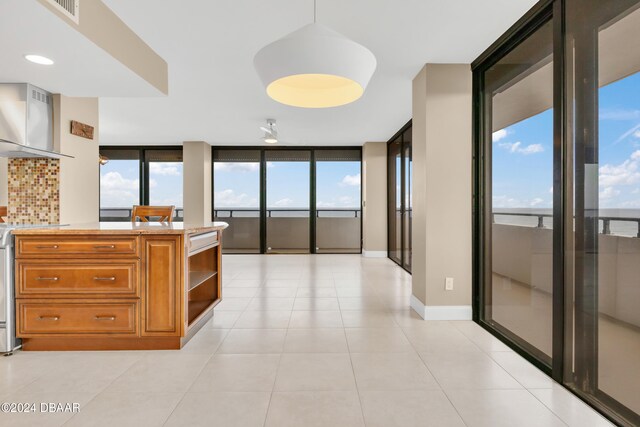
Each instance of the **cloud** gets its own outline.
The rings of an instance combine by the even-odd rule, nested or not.
[[[493,142],[497,142],[505,138],[508,134],[508,133],[506,129],[502,129],[497,131],[492,134],[492,140]]]
[[[214,204],[216,209],[223,208],[259,208],[259,203],[257,199],[244,193],[237,194],[231,189],[226,189],[215,193],[214,194]]]
[[[517,153],[525,155],[528,155],[543,152],[545,148],[540,144],[532,144],[525,146],[522,145],[522,142],[518,141],[519,142],[511,143],[506,142],[504,143],[500,143],[498,146],[505,149],[512,153]]]
[[[614,143],[615,144],[616,144],[622,141],[628,137],[632,135],[638,137],[637,135],[640,133],[640,124],[637,124],[622,134]]]
[[[600,191],[599,196],[601,200],[611,199],[616,197],[620,194],[620,190],[617,190],[613,187],[607,187],[603,189],[605,190]]]
[[[552,202],[539,197],[531,199],[519,199],[511,197],[504,195],[500,195],[496,196],[493,196],[493,200],[492,202],[493,208],[513,208],[552,207]]]
[[[149,162],[150,168],[149,170],[150,174],[168,176],[181,176],[181,172],[179,169],[179,165],[175,163]]]
[[[361,174],[359,173],[355,175],[347,175],[341,180],[340,185],[343,186],[359,186],[361,183]]]
[[[599,183],[601,187],[611,187],[621,185],[631,185],[640,183],[640,173],[639,169],[640,165],[640,149],[631,154],[631,156],[622,163],[618,165],[605,164],[599,168]]]
[[[633,135],[635,138],[639,138],[640,140],[640,129],[636,130],[633,134]]]
[[[292,205],[293,201],[292,199],[288,198],[284,198],[277,201],[273,204],[276,207],[288,207]]]
[[[242,173],[255,172],[259,171],[260,166],[259,163],[241,162],[214,162],[214,170],[221,172],[237,172]]]
[[[317,201],[316,206],[318,208],[334,208],[336,207],[336,203],[335,202],[331,202]]]
[[[101,205],[104,207],[130,207],[139,203],[139,179],[128,179],[123,177],[119,172],[111,171],[100,176],[100,191]]]
[[[640,110],[616,109],[601,109],[599,112],[599,119],[602,120],[624,121],[635,120],[640,119]]]

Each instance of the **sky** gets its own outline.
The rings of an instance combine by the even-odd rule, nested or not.
[[[259,163],[247,163],[217,162],[214,166],[214,207],[219,208],[259,208]],[[318,161],[316,165],[316,200],[317,208],[358,208],[360,204],[360,162],[340,162]],[[310,197],[310,166],[308,162],[268,162],[266,183],[267,187],[267,208],[297,208],[308,209]]]
[[[139,160],[111,160],[105,165],[101,166],[100,195],[101,207],[130,207],[140,203],[139,196]],[[183,206],[183,165],[179,162],[151,162],[149,173],[149,196],[151,205],[173,205],[180,208]]]
[[[599,90],[599,200],[601,208],[640,209],[640,72],[603,87]],[[553,113],[551,109],[493,133],[493,208],[552,208],[553,138]]]
[[[259,163],[216,162],[214,166],[214,203],[217,208],[259,208]],[[318,161],[316,168],[317,184],[316,188],[318,208],[358,208],[360,204],[360,162],[338,162]],[[267,208],[299,208],[308,209],[310,193],[310,174],[308,162],[268,162],[267,167]],[[111,160],[101,168],[101,207],[130,207],[139,203],[139,170],[138,160]],[[182,207],[183,164],[175,162],[152,162],[150,166],[150,205],[172,205]]]

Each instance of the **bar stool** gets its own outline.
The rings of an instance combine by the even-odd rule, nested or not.
[[[150,222],[150,217],[159,217],[158,222],[165,222],[172,223],[175,209],[175,206],[147,206],[135,205],[132,209],[131,222]]]

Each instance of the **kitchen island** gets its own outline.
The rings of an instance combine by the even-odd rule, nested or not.
[[[221,253],[222,231],[228,226],[224,222],[213,222],[202,224],[101,222],[101,223],[21,229],[15,230],[15,258],[16,336],[22,339],[22,350],[121,350],[144,349],[180,349],[213,315],[213,309],[221,301]]]

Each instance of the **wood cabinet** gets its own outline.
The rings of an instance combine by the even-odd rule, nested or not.
[[[142,317],[143,330],[141,335],[181,335],[180,318],[181,313],[180,306],[181,297],[180,282],[181,261],[182,257],[181,248],[181,240],[179,236],[143,237],[143,278],[142,282],[144,289],[142,301],[143,312]]]
[[[16,335],[23,339],[23,350],[134,349],[180,349],[212,316],[214,307],[221,299],[220,267],[221,263],[220,230],[189,233],[175,233],[103,234],[90,232],[74,235],[57,234],[38,235],[16,234]]]

